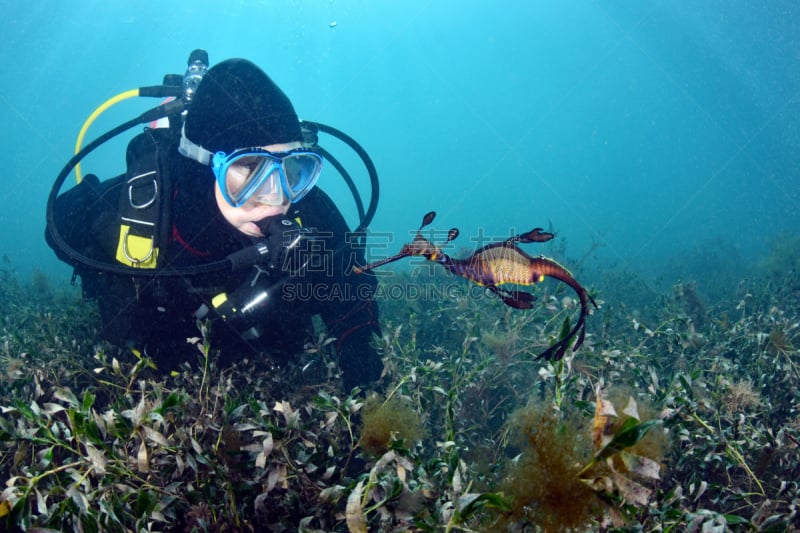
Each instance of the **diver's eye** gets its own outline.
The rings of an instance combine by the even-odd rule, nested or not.
[[[246,156],[238,159],[230,166],[237,167],[246,175],[251,175],[258,172],[263,166],[271,164],[271,161],[262,157]]]
[[[234,191],[239,191],[246,183],[249,177],[252,173],[252,168],[246,165],[233,164],[235,165],[230,165],[226,174],[226,183],[229,190]]]

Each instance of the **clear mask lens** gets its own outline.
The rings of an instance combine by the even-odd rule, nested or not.
[[[256,189],[249,199],[260,204],[278,206],[287,203],[287,198],[281,185],[280,172],[276,167],[263,182],[261,186]]]
[[[238,208],[251,198],[260,203],[271,205],[282,205],[287,202],[297,202],[314,187],[321,169],[323,159],[314,152],[301,151],[289,152],[285,154],[273,154],[262,150],[255,149],[238,152],[227,156],[223,153],[216,153],[211,164],[228,203]]]

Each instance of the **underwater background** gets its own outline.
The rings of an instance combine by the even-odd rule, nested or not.
[[[0,530],[163,531],[797,531],[800,527],[800,162],[800,5],[792,1],[368,1],[20,2],[0,0],[0,106],[5,186],[0,208]],[[380,260],[410,240],[424,214],[435,209],[438,241],[454,226],[462,234],[446,251],[463,258],[478,246],[539,227],[557,234],[552,242],[521,246],[532,255],[547,254],[569,269],[600,306],[588,317],[586,341],[558,362],[536,357],[563,337],[578,314],[571,290],[551,282],[530,288],[538,299],[530,311],[512,309],[436,269],[397,268],[378,286],[383,336],[375,341],[386,366],[379,397],[341,390],[335,357],[324,332],[288,367],[247,359],[218,369],[206,322],[198,325],[198,362],[166,376],[157,372],[145,353],[99,342],[97,309],[70,286],[71,269],[58,261],[44,241],[45,205],[54,179],[73,153],[78,132],[90,113],[113,95],[184,72],[190,51],[206,49],[212,65],[230,57],[246,57],[262,67],[289,96],[301,118],[340,128],[366,148],[380,175],[380,197],[367,258]],[[81,170],[107,179],[125,171],[124,153],[135,128],[86,157]],[[84,144],[159,103],[144,98],[117,103],[92,125]],[[357,224],[356,206],[341,178],[328,166],[318,184],[335,198],[352,227]],[[367,202],[370,182],[355,156],[323,136],[320,141],[346,164]]]
[[[359,141],[373,158],[381,179],[381,202],[371,229],[394,233],[402,243],[424,212],[438,210],[440,224],[459,227],[465,237],[482,230],[492,236],[551,224],[578,257],[597,242],[596,259],[609,269],[630,269],[648,276],[676,277],[675,269],[716,247],[738,254],[731,268],[747,269],[776,235],[796,233],[800,224],[798,163],[798,6],[792,2],[707,1],[688,5],[668,2],[505,2],[499,7],[484,2],[282,1],[185,2],[164,7],[161,2],[3,2],[0,95],[6,185],[0,212],[0,250],[24,276],[34,265],[65,278],[69,274],[43,242],[44,206],[52,181],[73,152],[78,131],[89,114],[106,99],[130,88],[159,83],[165,73],[182,73],[191,49],[206,48],[213,63],[232,57],[247,57],[263,67],[292,99],[301,117],[338,127]],[[154,104],[150,98],[123,102],[105,112],[89,131],[85,143]],[[84,170],[106,177],[122,170],[124,143],[109,144],[84,162]],[[339,178],[331,168],[319,185],[340,195],[342,211],[355,216]],[[697,264],[697,278],[710,275],[714,266]]]

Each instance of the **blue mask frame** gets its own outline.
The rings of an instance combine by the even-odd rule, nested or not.
[[[227,154],[220,152],[215,153],[210,163],[223,196],[227,203],[233,207],[238,208],[255,196],[260,203],[268,205],[282,205],[287,202],[295,203],[300,200],[315,186],[322,168],[323,159],[320,154],[304,148],[300,148],[284,152],[272,152],[259,148],[245,148]],[[271,187],[268,194],[256,194],[267,186]]]

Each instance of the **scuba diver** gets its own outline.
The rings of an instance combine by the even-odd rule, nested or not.
[[[313,336],[313,316],[320,315],[335,346],[345,387],[366,386],[380,378],[382,362],[370,340],[380,334],[374,277],[354,275],[352,266],[364,263],[364,229],[375,208],[378,190],[374,168],[362,148],[344,136],[364,161],[373,179],[373,201],[366,216],[357,197],[361,224],[352,232],[331,198],[316,185],[325,160],[342,172],[341,165],[316,143],[318,130],[342,133],[318,123],[300,121],[289,98],[258,66],[244,59],[228,59],[208,68],[207,53],[196,49],[182,80],[163,84],[177,97],[91,144],[69,162],[56,181],[48,205],[47,241],[61,259],[74,266],[85,297],[97,300],[102,318],[102,336],[116,345],[135,347],[153,359],[161,371],[175,369],[183,361],[197,361],[197,349],[186,341],[198,335],[198,320],[211,319],[210,336],[212,348],[219,348],[223,364],[256,354],[280,362],[291,360]],[[147,127],[128,143],[126,174],[104,181],[91,174],[80,180],[78,162],[89,152],[126,128],[166,115],[167,127]],[[74,167],[80,184],[59,196],[64,178]]]

